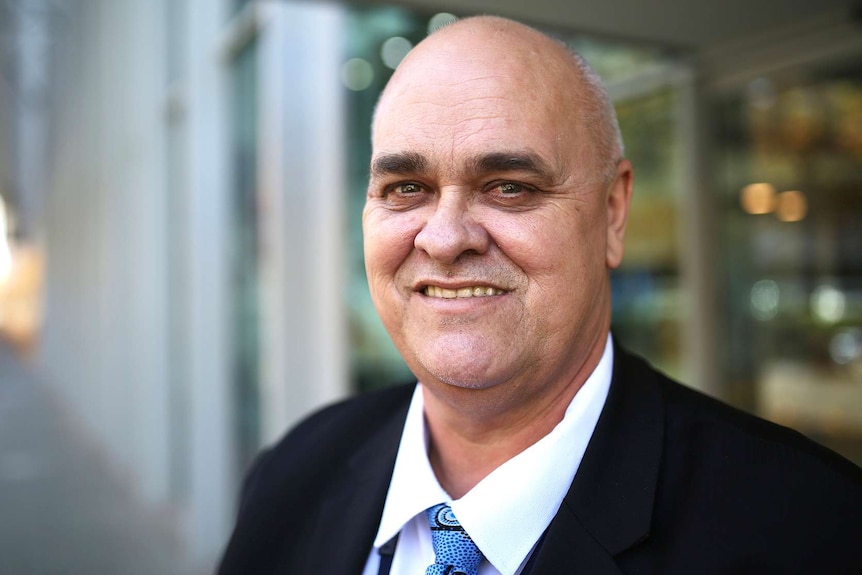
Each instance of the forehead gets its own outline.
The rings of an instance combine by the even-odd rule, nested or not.
[[[508,51],[504,43],[467,56],[454,43],[420,55],[409,61],[398,71],[381,99],[375,119],[373,142],[375,155],[413,150],[436,160],[473,158],[495,150],[530,150],[549,161],[574,149],[579,134],[578,111],[571,95],[572,86],[563,81],[559,63],[553,54],[544,61],[540,52],[530,49],[524,54],[516,50]]]
[[[564,96],[553,90],[533,73],[516,74],[512,69],[484,69],[474,66],[451,70],[423,68],[423,74],[413,74],[401,80],[382,100],[375,121],[373,142],[374,156],[409,151],[418,152],[433,162],[449,163],[453,166],[470,164],[474,158],[505,150],[527,150],[551,163],[568,152],[577,129],[571,120],[572,111],[564,104]]]

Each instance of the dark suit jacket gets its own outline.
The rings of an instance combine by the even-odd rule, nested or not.
[[[617,347],[609,396],[574,481],[535,555],[531,575],[647,573],[651,574],[844,573],[862,574],[862,470],[794,432],[749,416],[677,384]],[[359,575],[372,548],[413,386],[403,386],[348,400],[313,415],[257,460],[245,483],[237,524],[220,566],[220,575]]]

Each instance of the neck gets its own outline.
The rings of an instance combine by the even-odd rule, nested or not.
[[[447,395],[442,398],[438,387],[423,386],[425,414],[430,436],[429,459],[439,483],[454,500],[462,497],[496,468],[523,451],[551,432],[562,419],[573,398],[598,365],[604,350],[606,336],[594,346],[574,374],[570,373],[557,383],[549,382],[540,387],[531,386],[546,393],[534,393],[525,398],[500,398],[504,390],[490,389],[472,389],[444,386]]]

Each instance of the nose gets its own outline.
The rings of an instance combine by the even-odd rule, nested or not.
[[[414,245],[417,249],[426,253],[433,259],[441,263],[448,264],[454,263],[463,254],[471,253],[482,254],[487,251],[490,241],[489,234],[483,225],[476,221],[472,214],[469,199],[455,193],[448,194],[444,192],[440,196],[428,218],[414,239]]]

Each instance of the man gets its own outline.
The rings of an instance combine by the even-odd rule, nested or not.
[[[464,573],[475,575],[530,573],[862,573],[862,474],[858,468],[794,433],[739,413],[670,381],[611,343],[609,270],[620,264],[634,172],[625,158],[613,110],[598,79],[580,58],[533,29],[500,18],[480,17],[459,21],[421,42],[401,64],[380,99],[374,120],[371,176],[363,219],[367,272],[373,300],[387,330],[420,383],[354,399],[315,414],[259,459],[247,480],[237,525],[221,566],[221,574],[377,574]]]

